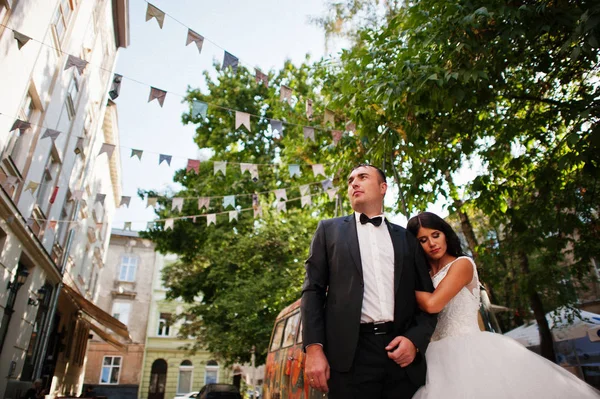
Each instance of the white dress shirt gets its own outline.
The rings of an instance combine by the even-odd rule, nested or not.
[[[364,291],[361,318],[361,323],[393,321],[394,317],[394,249],[384,215],[379,215],[384,219],[379,227],[371,223],[361,224],[360,219],[361,213],[355,213],[357,231],[364,283]]]

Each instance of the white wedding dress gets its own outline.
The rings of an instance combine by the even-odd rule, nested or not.
[[[428,370],[426,384],[415,395],[412,399],[467,399],[496,398],[500,399],[523,398],[600,398],[600,393],[586,383],[562,368],[529,350],[511,338],[498,334],[480,331],[478,324],[478,313],[480,304],[479,285],[475,263],[468,257],[473,265],[474,271],[473,280],[456,295],[439,314],[437,326],[426,354]],[[436,288],[443,279],[455,260],[441,269],[432,279]]]

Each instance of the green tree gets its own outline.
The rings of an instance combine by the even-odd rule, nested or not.
[[[598,171],[599,155],[598,48],[600,5],[590,1],[458,1],[420,0],[402,8],[382,26],[361,31],[359,43],[342,55],[342,65],[333,70],[327,87],[335,105],[346,104],[348,116],[359,123],[358,135],[373,159],[390,160],[403,196],[397,208],[408,213],[425,208],[437,198],[446,198],[449,209],[459,211],[466,217],[465,206],[471,206],[483,212],[493,226],[501,226],[496,262],[480,264],[483,278],[487,277],[487,269],[499,267],[504,261],[517,266],[512,275],[516,282],[515,304],[525,298],[540,327],[543,354],[553,360],[552,338],[545,318],[546,304],[565,304],[570,296],[560,287],[564,278],[585,279],[589,276],[591,258],[598,253]],[[457,174],[469,163],[479,165],[478,176],[462,185],[456,183]],[[471,244],[476,255],[484,249],[471,235]]]

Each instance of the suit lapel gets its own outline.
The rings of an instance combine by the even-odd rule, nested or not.
[[[348,246],[348,250],[362,280],[363,276],[362,265],[359,245],[356,225],[355,214],[353,214],[348,216],[344,219],[344,223],[349,225],[342,230],[345,232],[346,236],[343,241]]]
[[[386,224],[387,224],[393,246],[394,252],[394,294],[396,294],[398,290],[400,283],[400,278],[402,273],[403,265],[403,252],[404,252],[402,235],[400,229],[390,224],[386,218]]]

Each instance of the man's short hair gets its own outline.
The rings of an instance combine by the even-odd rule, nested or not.
[[[355,165],[357,166],[353,167],[350,173],[351,173],[355,170],[361,167],[368,167],[376,169],[377,173],[378,172],[380,179],[381,177],[381,182],[387,183],[386,176],[383,170],[375,166],[369,164],[363,163],[364,164]]]

